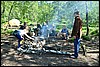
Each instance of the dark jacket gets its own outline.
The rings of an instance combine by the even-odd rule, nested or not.
[[[82,21],[80,17],[81,16],[76,16],[75,19],[73,28],[71,36],[75,36],[79,38],[81,38],[82,32]]]

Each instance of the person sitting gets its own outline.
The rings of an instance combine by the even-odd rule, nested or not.
[[[35,35],[33,27],[30,27],[29,25],[29,32],[26,34],[29,35],[30,37],[34,37]]]
[[[53,26],[50,30],[49,36],[56,36],[56,32],[54,26]]]
[[[36,28],[34,28],[35,37],[36,36],[40,36],[41,34],[41,25],[39,24],[37,24]]]
[[[44,22],[42,26],[41,32],[41,36],[46,37],[48,37],[48,26],[46,22]]]
[[[18,48],[20,48],[22,43],[24,40],[25,36],[30,39],[33,40],[34,40],[32,37],[28,36],[26,30],[25,26],[21,25],[19,29],[14,31],[13,34],[16,38],[17,36],[18,42]]]
[[[38,32],[37,30],[37,36],[40,36],[41,34],[41,25],[39,24],[37,24],[37,28]]]
[[[65,25],[64,26],[60,33],[58,33],[58,35],[57,36],[63,35],[61,36],[65,37],[62,39],[67,39],[67,38],[69,34],[69,32]]]

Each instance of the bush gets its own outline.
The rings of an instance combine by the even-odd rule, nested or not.
[[[72,38],[74,37],[70,38],[69,37],[68,42],[74,42],[74,38]]]
[[[4,33],[7,34],[12,34],[13,32],[13,30],[8,30]]]
[[[97,29],[93,31],[89,34],[99,36],[99,30]]]
[[[82,38],[83,40],[87,40],[90,41],[91,39],[91,37],[89,36],[83,35]]]
[[[59,31],[59,29],[56,29],[57,34]]]

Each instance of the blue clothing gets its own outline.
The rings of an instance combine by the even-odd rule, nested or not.
[[[17,35],[19,39],[18,40],[18,48],[21,47],[20,41],[24,39],[20,37],[22,36],[18,35]]]
[[[42,34],[41,35],[45,37],[49,36],[48,35],[48,29],[47,25],[43,25],[41,30]]]
[[[74,41],[74,55],[77,59],[78,55],[78,54],[80,46],[80,38],[76,38]]]
[[[17,34],[15,35],[18,39],[18,48],[21,46],[20,41],[24,39],[23,38],[22,36],[25,34],[24,30],[17,30]]]
[[[50,36],[56,36],[56,31],[54,30],[52,30],[49,35]]]
[[[66,33],[66,36],[70,35],[69,34],[68,30],[67,29],[67,28],[64,29],[63,30],[62,28],[61,33]]]

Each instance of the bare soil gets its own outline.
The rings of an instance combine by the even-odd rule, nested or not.
[[[2,41],[5,40],[3,41],[7,41],[6,42],[1,42],[1,66],[99,66],[99,55],[98,51],[97,53],[87,53],[86,56],[83,56],[83,55],[80,51],[79,56],[77,59],[73,59],[68,56],[70,55],[61,55],[50,53],[44,53],[40,55],[38,54],[29,54],[25,53],[22,55],[18,55],[16,54],[17,50],[16,51],[17,45],[17,39],[12,37],[9,35],[2,35],[1,38]],[[84,44],[91,45],[99,45],[99,39],[94,40],[96,41],[85,41]],[[98,50],[99,50],[99,48],[95,48]],[[69,43],[72,44],[74,43]]]

